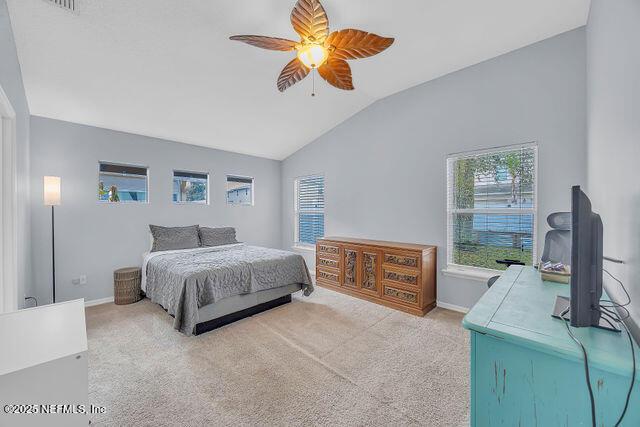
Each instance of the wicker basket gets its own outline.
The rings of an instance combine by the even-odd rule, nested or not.
[[[141,299],[141,268],[136,267],[118,269],[114,273],[114,303],[118,305],[122,305],[134,303]]]

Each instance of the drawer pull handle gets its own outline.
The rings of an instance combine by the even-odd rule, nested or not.
[[[320,265],[334,268],[338,268],[338,261],[336,260],[329,259],[323,258],[319,258],[319,263]]]
[[[320,245],[319,246],[319,251],[322,252],[330,254],[338,255],[339,253],[339,248],[334,246]]]
[[[385,287],[385,295],[405,301],[412,303],[417,303],[418,301],[417,294],[412,292],[404,291],[389,287]]]
[[[320,270],[318,273],[320,277],[320,278],[335,282],[338,282],[338,276],[334,274]]]
[[[408,267],[412,267],[417,268],[418,264],[418,259],[415,257],[395,255],[389,254],[385,254],[385,262],[388,263]]]
[[[417,276],[409,274],[399,273],[393,271],[385,270],[384,274],[384,278],[388,280],[415,285],[417,284]]]

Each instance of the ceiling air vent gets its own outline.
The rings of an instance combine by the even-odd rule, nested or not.
[[[77,0],[43,0],[48,3],[53,4],[70,11],[76,11],[76,4]]]

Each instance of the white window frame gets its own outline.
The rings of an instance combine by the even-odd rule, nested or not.
[[[298,177],[294,179],[294,248],[309,250],[315,250],[315,245],[299,241],[299,217],[300,213],[299,206],[299,183],[301,179],[319,178],[323,178],[323,192],[325,199],[325,208],[321,209],[308,210],[304,213],[323,213],[323,218],[326,222],[326,216],[325,212],[326,208],[326,186],[324,174],[314,174],[312,175],[307,175]]]
[[[235,174],[226,174],[225,181],[225,203],[230,206],[255,206],[255,178],[250,176],[246,176]],[[251,179],[251,203],[229,203],[228,198],[228,189],[227,187],[229,178]]]
[[[18,220],[16,146],[16,114],[8,98],[0,86],[0,313],[18,310]]]
[[[100,165],[105,164],[116,166],[120,166],[142,168],[146,169],[146,183],[145,181],[146,201],[128,201],[110,202],[107,200],[101,200],[99,197],[97,201],[99,204],[112,205],[118,205],[141,204],[150,204],[150,168],[147,166],[131,163],[115,162],[98,160],[97,177],[97,183],[100,183],[101,170]]]
[[[537,259],[538,211],[538,145],[536,141],[528,143],[496,147],[480,150],[450,154],[446,156],[447,189],[446,193],[447,239],[447,249],[446,268],[441,272],[448,276],[477,280],[483,282],[494,276],[501,274],[501,270],[462,265],[453,263],[453,214],[464,213],[501,214],[518,215],[533,215],[532,248],[532,262],[535,263]],[[534,149],[534,167],[533,194],[534,201],[533,208],[523,209],[502,208],[456,209],[452,208],[453,186],[450,169],[455,161],[466,158],[482,155],[517,150],[520,149]]]
[[[173,204],[184,205],[195,205],[206,206],[210,204],[210,174],[207,172],[200,172],[183,169],[174,169],[172,173],[171,190],[172,188],[171,195]],[[206,176],[206,198],[204,202],[192,201],[173,201],[173,183],[176,177],[175,174],[180,173],[204,175]],[[147,171],[147,184],[148,182],[148,169]],[[148,189],[147,191],[147,199],[148,197]]]

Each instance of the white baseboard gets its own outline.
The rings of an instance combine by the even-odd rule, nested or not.
[[[437,301],[437,307],[438,307],[466,314],[467,313],[469,312],[469,308],[464,307],[439,301]]]
[[[98,299],[87,301],[85,301],[85,307],[89,307],[104,304],[111,303],[114,301],[114,297],[112,296],[110,297],[109,297]]]

